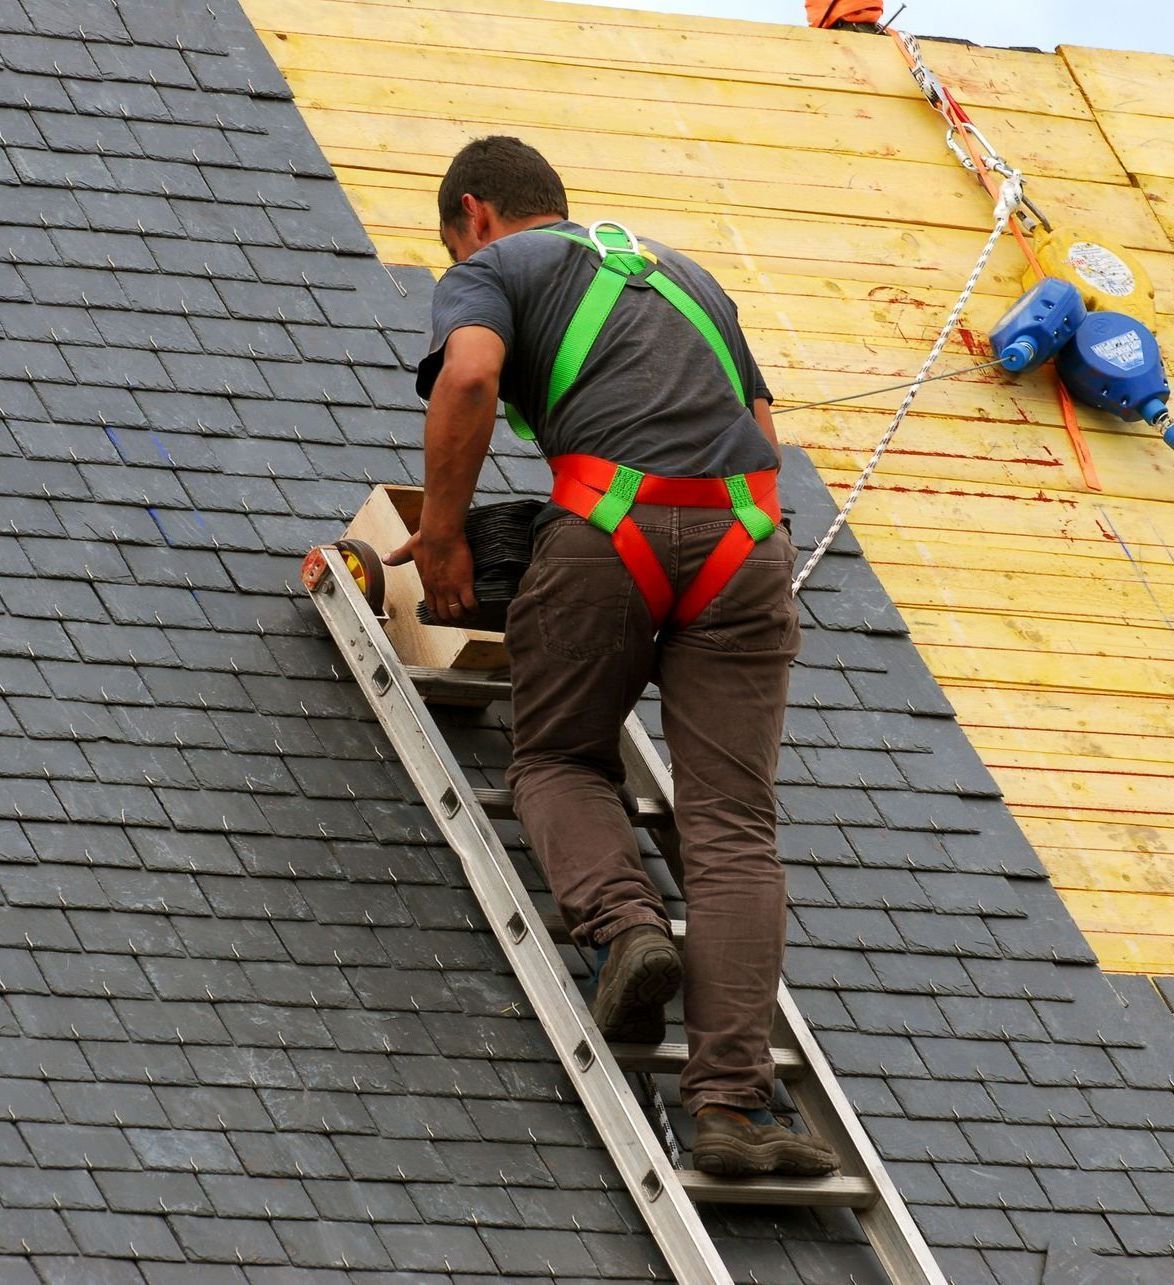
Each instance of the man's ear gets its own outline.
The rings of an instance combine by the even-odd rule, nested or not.
[[[462,198],[462,204],[468,213],[468,227],[474,238],[478,248],[482,248],[495,239],[496,225],[496,211],[491,203],[466,193]]]

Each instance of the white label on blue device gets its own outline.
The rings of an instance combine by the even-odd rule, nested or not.
[[[1144,359],[1141,335],[1135,330],[1131,330],[1091,346],[1095,354],[1123,371],[1129,371],[1143,364]]]

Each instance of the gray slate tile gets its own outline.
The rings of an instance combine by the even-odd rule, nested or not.
[[[225,1281],[343,1280],[368,1268],[398,1280],[554,1272],[562,1280],[665,1272],[586,1127],[537,1024],[500,1015],[517,994],[475,911],[450,855],[421,845],[432,826],[378,761],[380,744],[352,690],[336,682],[313,608],[291,593],[301,550],[336,531],[372,482],[420,478],[419,414],[407,369],[424,345],[431,274],[396,268],[409,297],[397,293],[331,178],[323,160],[237,5],[46,3],[21,9],[0,103],[38,111],[1,122],[15,164],[5,206],[21,268],[0,265],[1,322],[6,336],[2,489],[20,537],[1,596],[0,653],[11,656],[0,719],[12,772],[52,772],[55,786],[25,775],[0,845],[0,966],[9,1012],[38,1035],[0,1043],[0,1067],[21,1126],[0,1138],[17,1178],[56,1173],[66,1214],[87,1214],[71,1237],[46,1185],[23,1187],[38,1272],[48,1280]],[[888,1150],[923,1154],[897,1165],[932,1239],[954,1242],[960,1278],[1013,1280],[1038,1267],[1044,1233],[1083,1230],[1144,1262],[1166,1201],[1154,1136],[1170,1054],[1136,1034],[1154,1025],[1142,996],[1100,1044],[1104,1004],[1068,962],[1089,956],[921,663],[849,536],[823,566],[804,605],[807,640],[779,774],[796,922],[789,972],[833,1062]],[[724,1213],[722,1248],[739,1274],[815,1281],[877,1274],[844,1220],[787,1219],[787,1234],[747,1213]],[[809,545],[834,507],[808,459],[789,449],[787,485],[800,543]],[[544,490],[545,466],[507,440],[485,474],[485,495]],[[1090,1223],[1010,1223],[988,1203],[980,1174],[990,1174],[1021,1217],[1041,1215],[1039,1191]],[[1084,1211],[1077,1158],[1105,1178],[1116,1228]],[[166,1227],[153,1261],[99,1257]],[[477,729],[464,728],[457,746],[485,755]],[[954,1180],[944,1184],[923,1153],[928,1142]],[[51,601],[27,593],[34,568]],[[1047,1098],[1060,1125],[1036,1124]]]

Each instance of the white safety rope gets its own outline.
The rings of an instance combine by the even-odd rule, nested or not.
[[[678,1139],[672,1126],[664,1099],[652,1074],[645,1072],[638,1072],[637,1079],[646,1093],[660,1136],[672,1168],[679,1170],[684,1167]]]
[[[875,470],[958,322],[998,242],[1022,199],[1022,183],[1020,174],[1012,169],[1004,179],[995,207],[995,224],[962,292],[957,300],[917,376],[912,383],[886,431],[830,527],[792,583],[793,592],[798,593],[834,540]]]

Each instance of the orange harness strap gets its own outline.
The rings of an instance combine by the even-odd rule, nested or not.
[[[573,454],[553,457],[549,462],[555,477],[551,500],[611,535],[614,547],[646,601],[656,630],[668,623],[679,629],[691,623],[726,585],[756,545],[775,531],[781,515],[776,488],[777,470],[771,469],[724,478],[668,478],[648,474],[592,456]],[[731,523],[684,592],[678,598],[655,552],[629,512],[635,503],[670,506],[727,509],[731,514]]]

